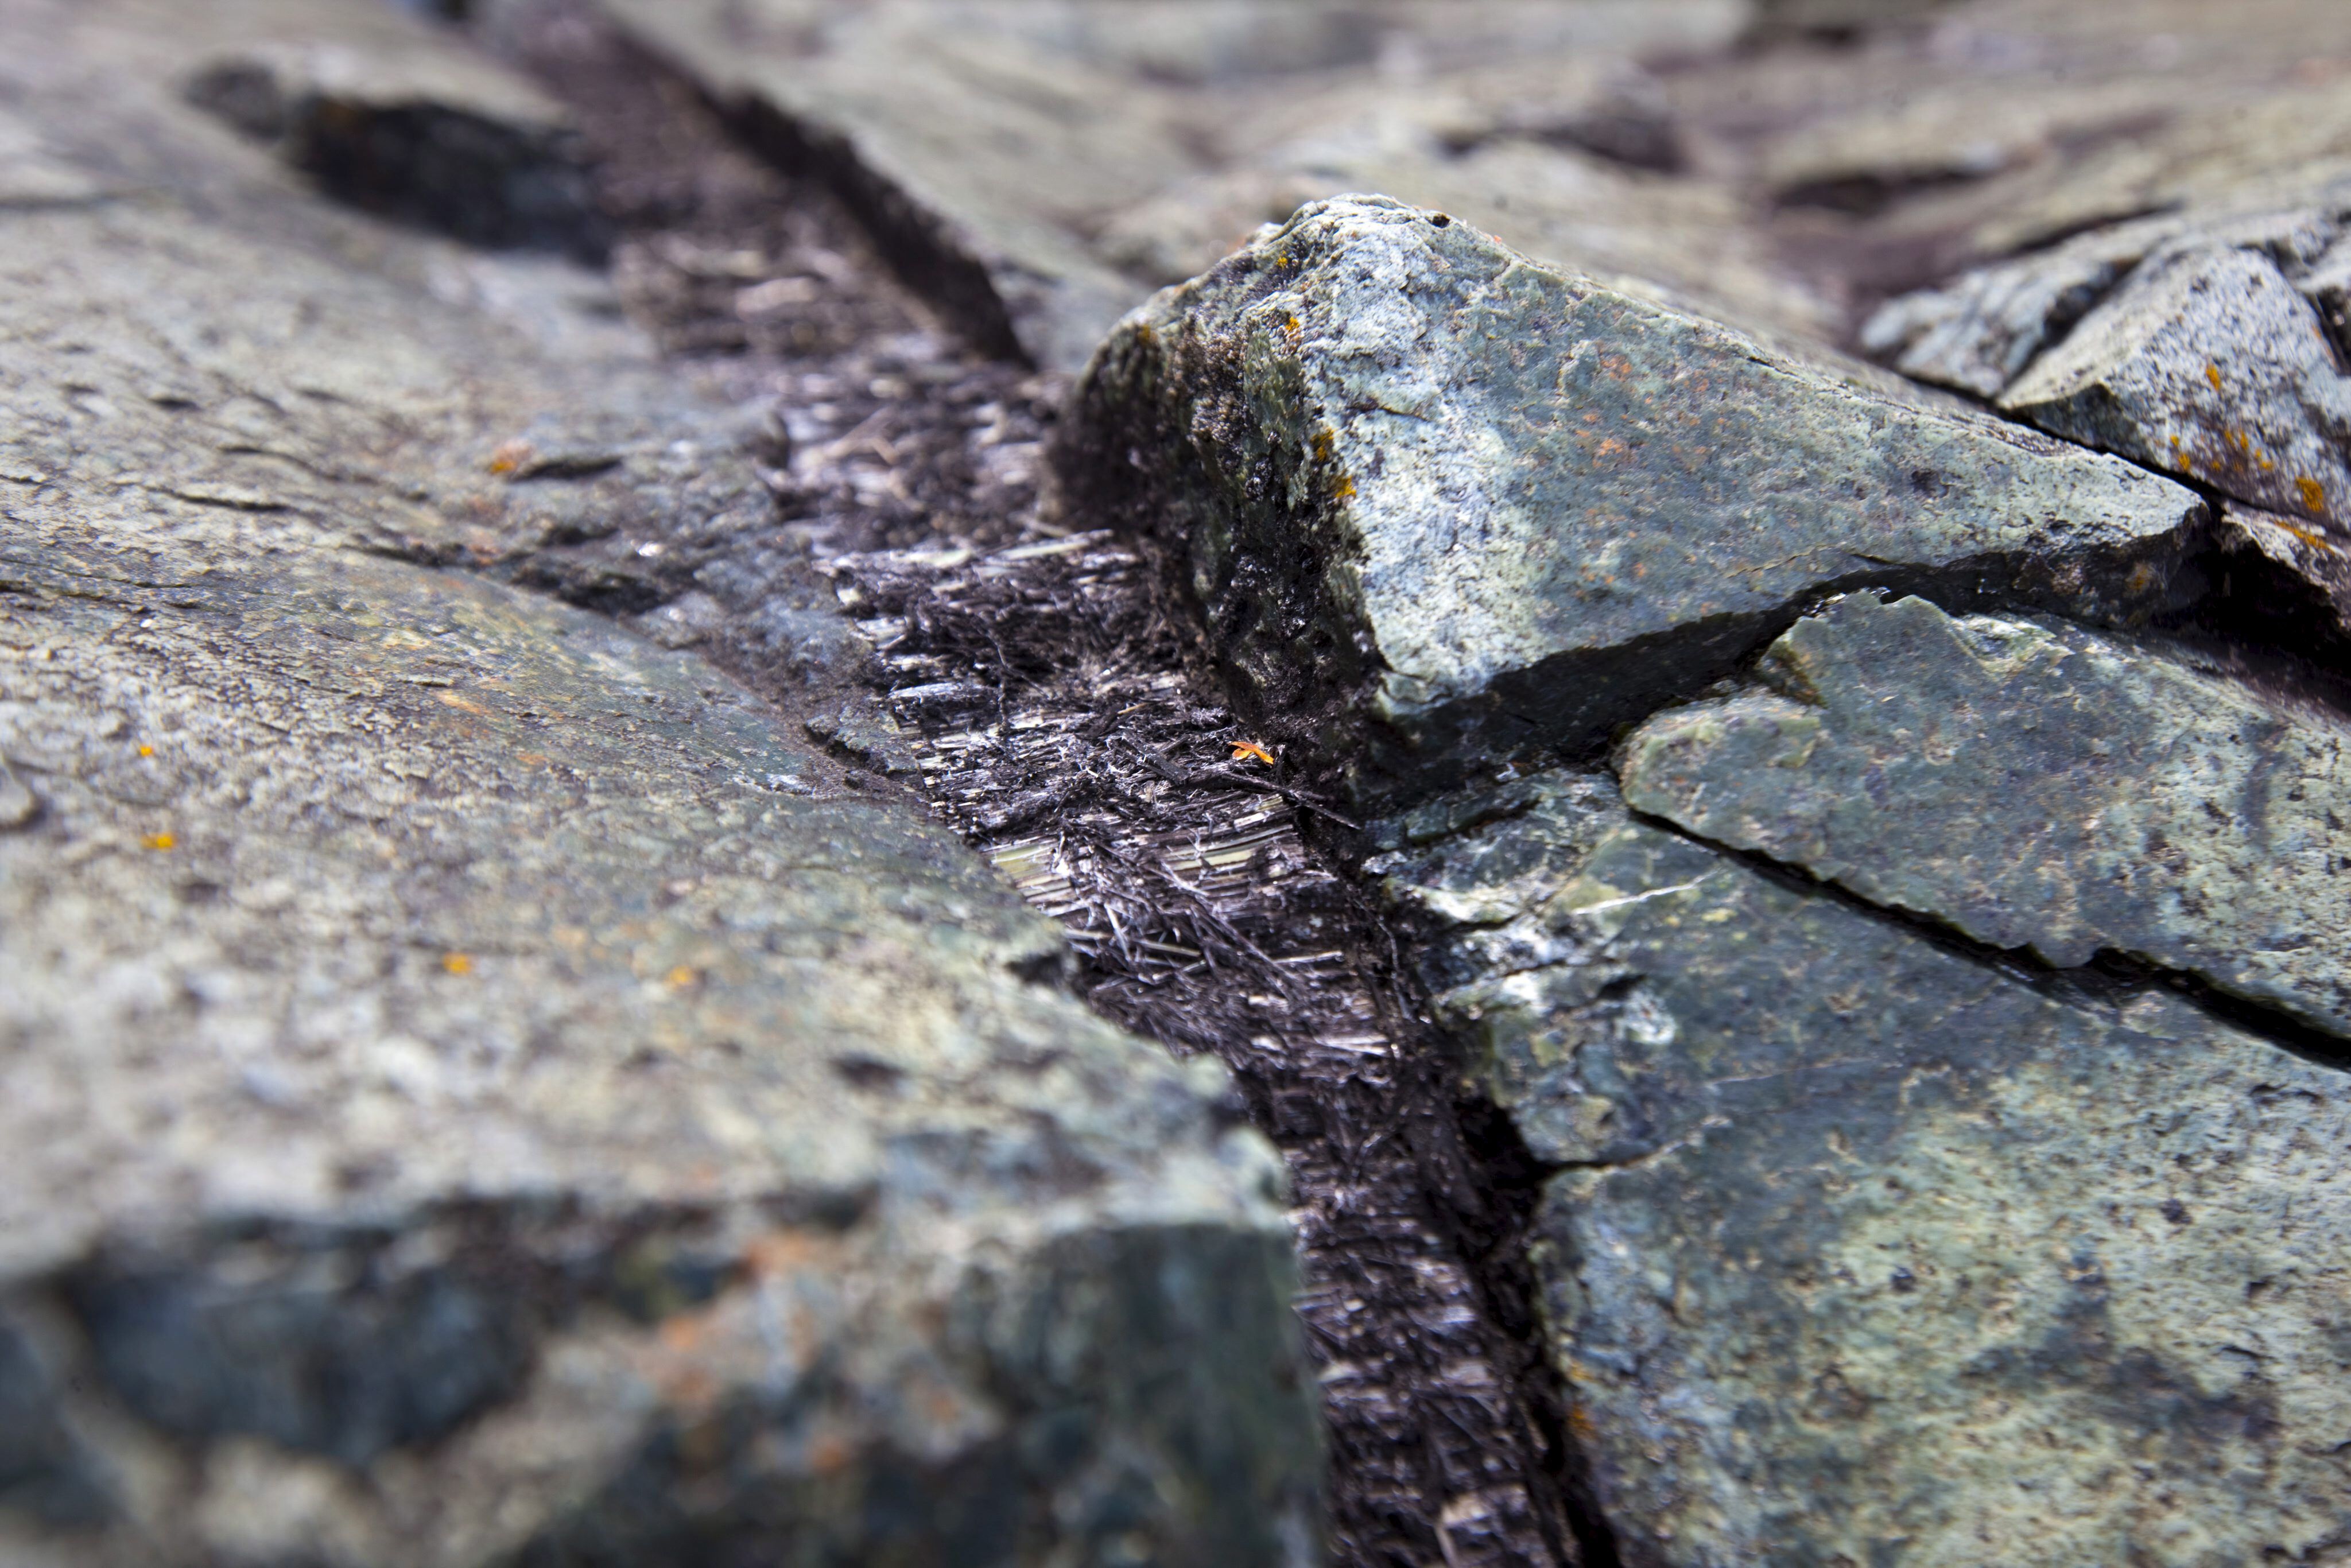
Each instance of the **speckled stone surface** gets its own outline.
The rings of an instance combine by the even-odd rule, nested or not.
[[[1733,330],[1531,262],[1447,216],[1367,197],[1315,204],[1195,283],[1165,293],[1127,320],[1097,357],[1077,400],[1069,465],[1076,495],[1180,543],[1214,643],[1241,696],[1365,800],[1410,795],[1493,759],[1590,747],[1668,695],[1725,674],[1783,626],[1804,599],[1838,586],[1937,584],[1963,597],[2008,597],[2117,618],[2160,604],[2204,511],[2192,494],[2137,469],[1938,402],[1897,400],[1833,364],[1795,361]]]
[[[1880,904],[1935,917],[1981,942],[2072,967],[2112,949],[2189,973],[2343,1035],[2351,1029],[2351,723],[2312,704],[2286,703],[2175,656],[2053,622],[1948,615],[1925,600],[1839,599],[1780,638],[1760,666],[1771,691],[1667,711],[1635,733],[1622,753],[1626,801],[1707,839],[1796,865]]]
[[[2339,527],[2351,502],[2351,386],[2316,312],[2271,257],[2253,249],[2215,248],[2158,260],[2143,267],[2001,395],[2001,407],[2057,434],[2205,481],[2226,493],[2273,511]]]
[[[1543,775],[1452,810],[1462,832],[1408,846],[1378,864],[1401,908],[1428,924],[1427,968],[1441,1015],[1470,1041],[1472,1064],[1541,1158],[1559,1165],[1531,1251],[1574,1433],[1626,1563],[1714,1568],[1753,1563],[2166,1564],[2213,1568],[2266,1560],[2325,1562],[2351,1543],[2351,1495],[2337,1452],[2351,1422],[2343,1325],[2351,1291],[2341,1259],[2351,1078],[2216,1021],[2162,989],[2095,998],[2036,988],[1827,894],[1786,886],[1711,849],[1626,818],[1605,778]]]

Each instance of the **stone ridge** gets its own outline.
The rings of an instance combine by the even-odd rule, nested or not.
[[[2351,802],[2344,770],[2351,727],[2339,717],[2268,698],[2177,659],[2064,624],[1949,615],[1921,598],[1886,603],[1865,594],[1838,600],[1779,639],[1761,667],[1772,690],[1666,712],[1634,734],[1622,757],[1625,800],[1707,839],[1802,867],[1873,902],[1945,920],[1973,939],[2070,967],[2112,949],[2177,969],[2340,1035],[2351,1035],[2351,866],[2339,852]]]
[[[1967,604],[2015,600],[2120,621],[2165,605],[2206,513],[2196,497],[2140,469],[1949,407],[1882,396],[1831,365],[1798,362],[1735,331],[1532,262],[1446,216],[1369,197],[1315,204],[1201,279],[1162,295],[1126,320],[1089,368],[1065,454],[1081,500],[1177,542],[1240,703],[1294,737],[1362,802],[1412,798],[1504,759],[1590,751],[1616,726],[1730,671],[1820,592],[1863,584],[1928,586]]]
[[[2334,1447],[2351,1411],[2339,1374],[2340,1252],[2351,1079],[2213,1019],[2159,988],[2104,1004],[2032,986],[1823,891],[1786,887],[1722,852],[1628,818],[1604,779],[1546,774],[1456,809],[1471,826],[1374,862],[1401,910],[1424,924],[1436,1009],[1538,1156],[1558,1168],[1531,1254],[1592,1485],[1627,1564],[1692,1568],[1750,1562],[2144,1563],[2182,1568],[2320,1559],[2346,1538]]]

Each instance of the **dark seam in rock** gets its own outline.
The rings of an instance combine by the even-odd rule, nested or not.
[[[1848,888],[1759,852],[1738,849],[1693,832],[1670,820],[1628,808],[1633,820],[1713,852],[1800,895],[1827,898],[1882,924],[1900,928],[1949,955],[1990,970],[2063,1003],[2108,1011],[2145,988],[2165,989],[2210,1018],[2322,1067],[2351,1072],[2351,1042],[2304,1022],[2283,1009],[2223,993],[2196,976],[2114,949],[2103,949],[2087,964],[2069,967],[2052,965],[2025,948],[2001,948],[1973,939],[1931,915],[1871,902]]]

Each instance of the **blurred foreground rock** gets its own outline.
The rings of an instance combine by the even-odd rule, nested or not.
[[[552,260],[489,258],[324,207],[265,154],[180,99],[187,68],[264,43],[344,47],[413,26],[379,6],[66,5],[10,5],[5,85],[103,196],[0,210],[0,1557],[24,1563],[623,1563],[784,1553],[807,1563],[1309,1563],[1317,1557],[1317,1433],[1288,1305],[1294,1272],[1272,1153],[1235,1122],[1223,1073],[1120,1034],[1055,988],[1061,942],[966,849],[903,802],[861,799],[806,736],[803,715],[778,713],[701,660],[522,587],[565,538],[750,529],[771,506],[748,438],[616,319],[601,280]],[[657,576],[556,576],[547,585],[624,610],[677,593]]]

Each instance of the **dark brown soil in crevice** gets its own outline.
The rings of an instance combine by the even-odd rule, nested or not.
[[[684,551],[653,579],[657,606],[622,605],[649,634],[704,651],[859,766],[851,787],[913,789],[1066,925],[1079,962],[1071,981],[1101,1012],[1184,1053],[1212,1051],[1233,1068],[1249,1116],[1288,1156],[1305,1282],[1299,1310],[1319,1367],[1331,1440],[1332,1562],[1380,1567],[1614,1564],[1604,1526],[1571,1515],[1562,1391],[1542,1355],[1522,1246],[1542,1177],[1504,1119],[1465,1090],[1367,894],[1312,832],[1321,803],[1257,757],[1216,697],[1155,558],[1048,511],[1041,458],[1062,385],[977,353],[899,285],[857,222],[821,184],[752,157],[731,125],[570,0],[500,5],[476,36],[570,104],[583,128],[614,232],[613,273],[631,314],[737,406],[770,409],[772,518]],[[883,667],[824,632],[838,603],[860,620]]]

